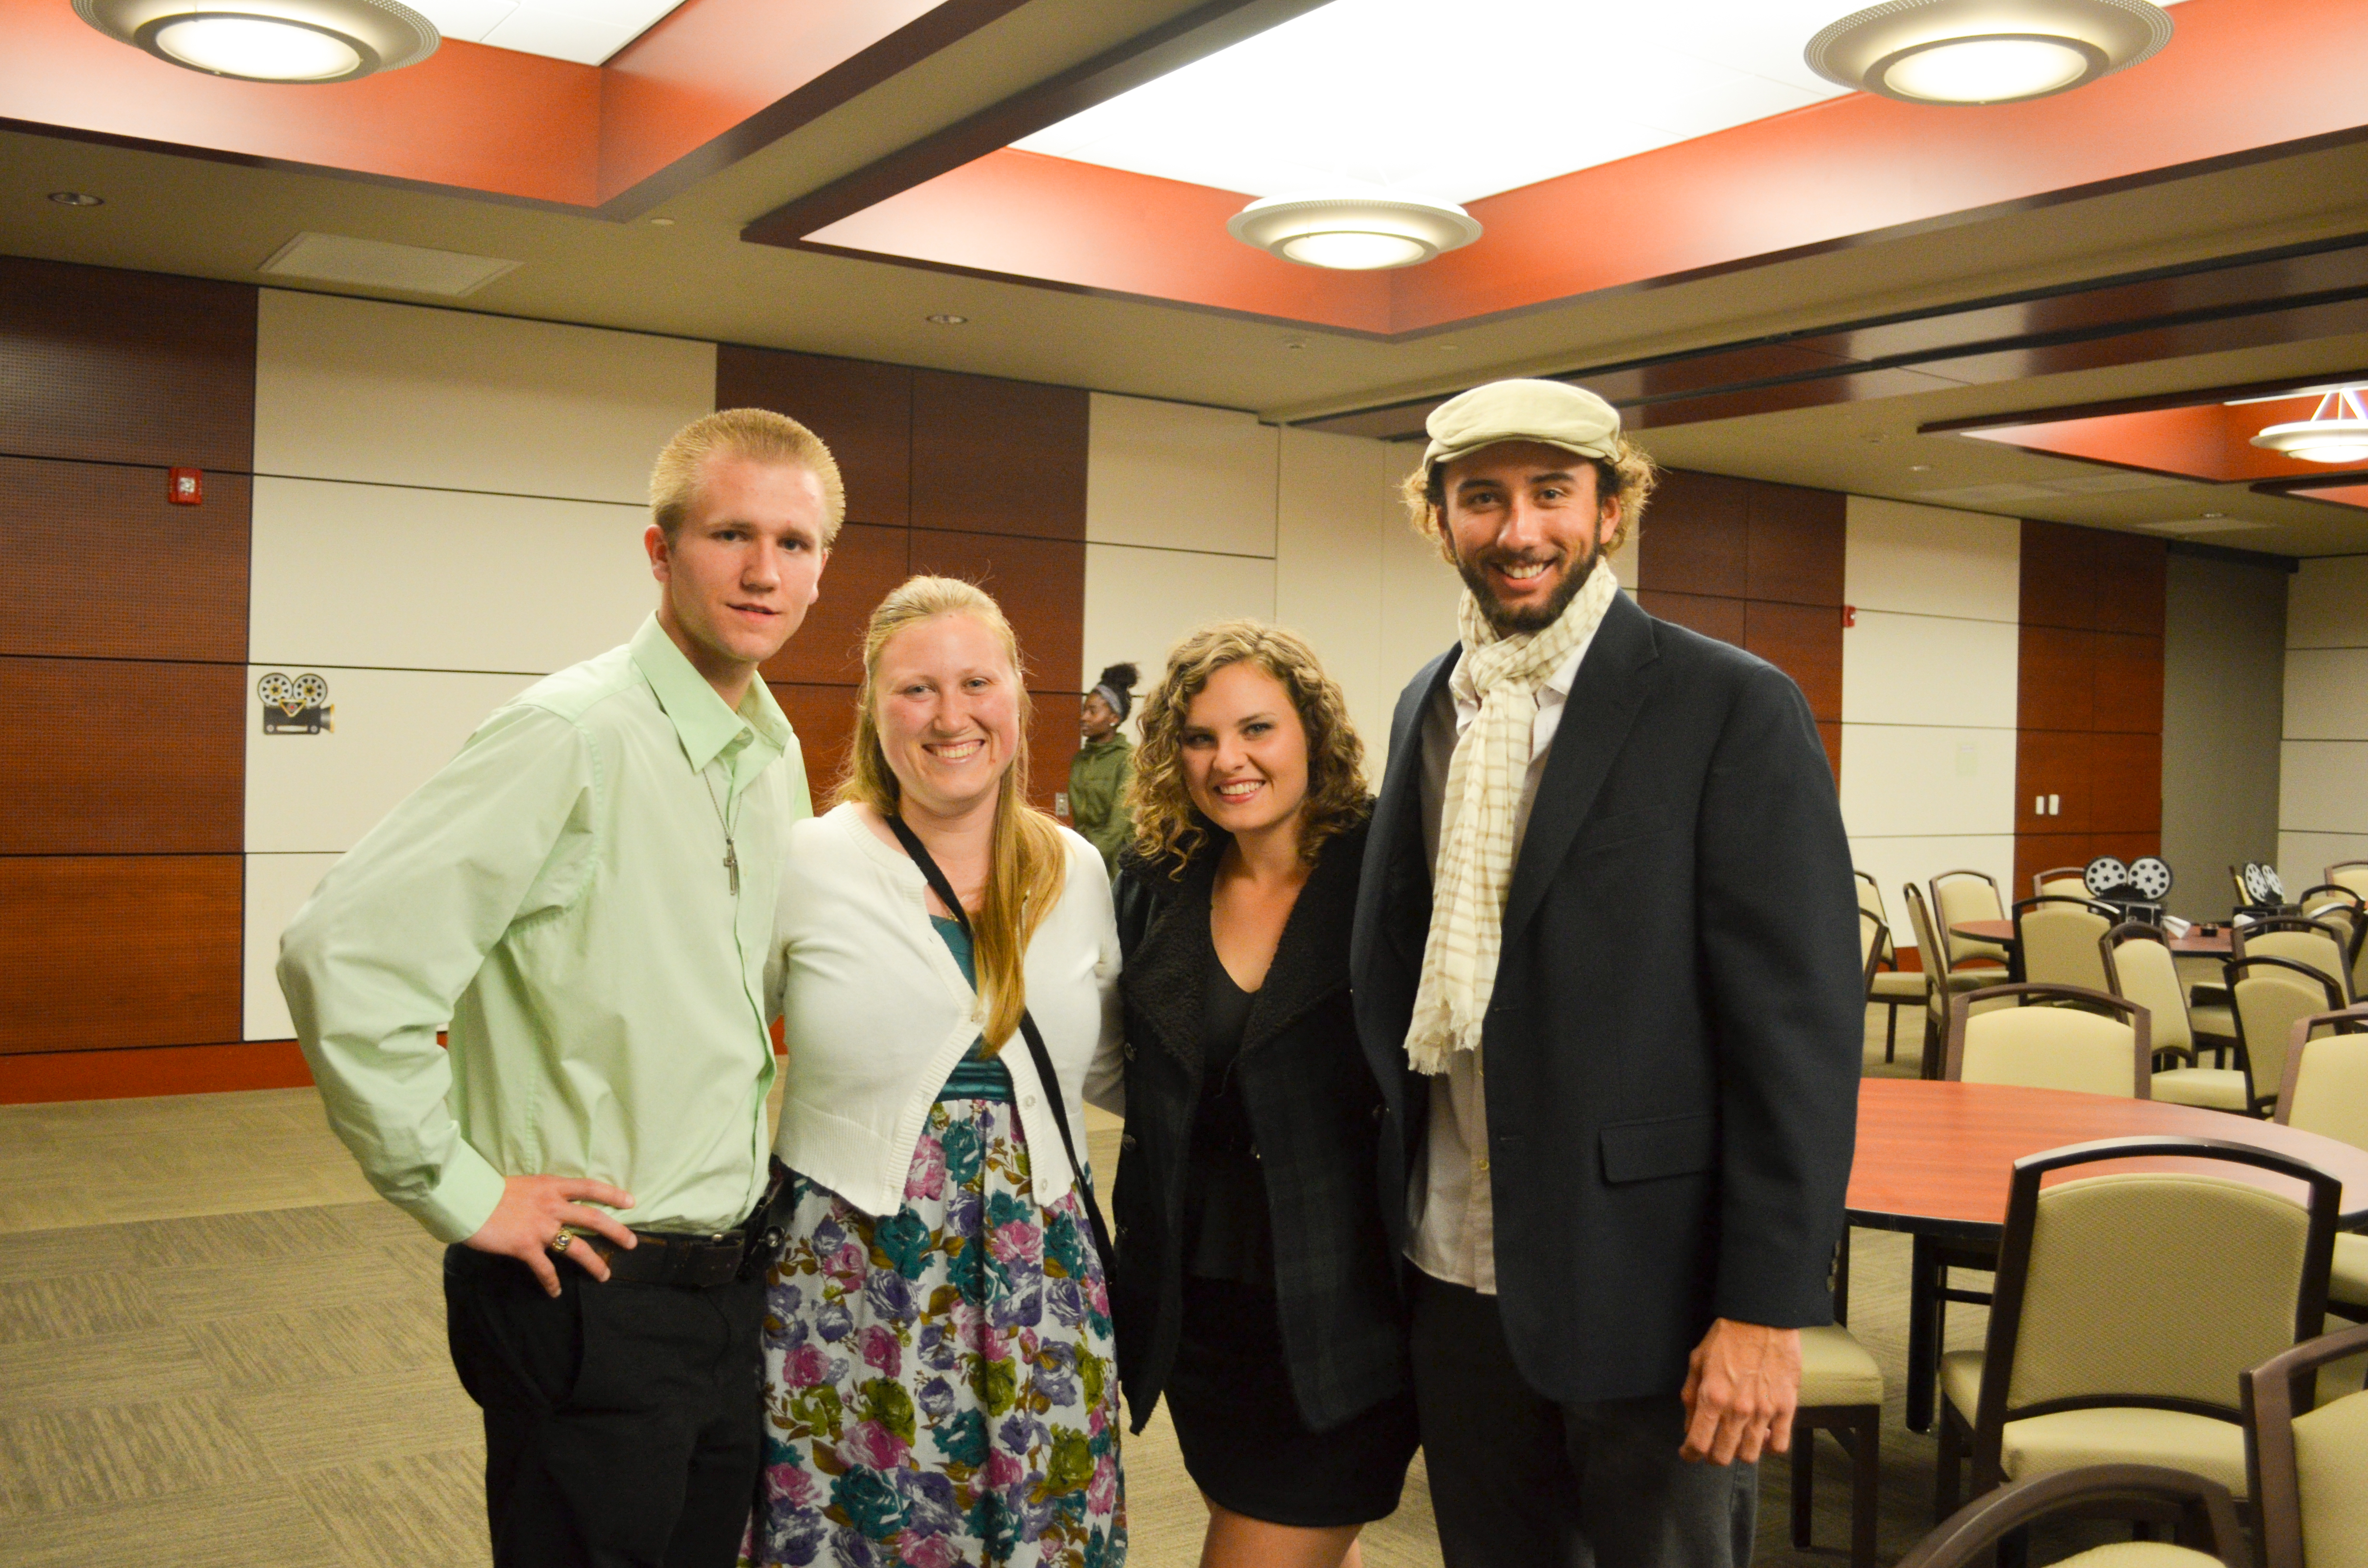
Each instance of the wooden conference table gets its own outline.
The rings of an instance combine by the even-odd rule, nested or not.
[[[2368,1152],[2325,1137],[2226,1112],[2125,1097],[2009,1085],[1871,1077],[1861,1082],[1854,1163],[1847,1198],[1848,1219],[1854,1225],[1908,1233],[1913,1236],[1907,1410],[1908,1426],[1927,1431],[1932,1420],[1943,1259],[1962,1267],[1989,1267],[1973,1257],[1995,1257],[2015,1160],[2028,1154],[2112,1137],[2177,1134],[2245,1143],[2307,1161],[2341,1179],[2340,1227],[2368,1228]],[[2166,1159],[2121,1164],[2112,1169],[2196,1169],[2302,1195],[2300,1186],[2256,1167]]]

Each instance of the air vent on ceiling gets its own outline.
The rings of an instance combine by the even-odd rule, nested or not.
[[[2184,536],[2267,529],[2271,526],[2233,517],[2200,517],[2131,525],[2135,530],[2168,536]]]
[[[464,296],[520,266],[518,261],[354,237],[305,232],[298,234],[258,268],[268,274],[375,289],[451,297]]]

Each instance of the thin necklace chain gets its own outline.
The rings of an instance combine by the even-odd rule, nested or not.
[[[728,874],[730,893],[736,898],[740,892],[740,879],[736,853],[734,825],[716,794],[712,778],[705,769],[701,771],[701,779],[723,830],[725,848],[723,863]]]

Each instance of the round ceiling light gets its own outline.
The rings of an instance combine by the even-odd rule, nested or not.
[[[1808,66],[1829,81],[1912,103],[1971,105],[2025,100],[2069,90],[2150,58],[2168,42],[2173,27],[2168,12],[2148,0],[1891,0],[1845,17],[1816,33],[1804,51]]]
[[[2326,394],[2309,419],[2269,426],[2250,439],[2252,445],[2305,461],[2337,464],[2368,460],[2368,407],[2363,407],[2360,388],[2342,388]]]
[[[206,74],[241,80],[289,84],[336,83],[414,63],[434,52],[440,40],[433,23],[396,0],[74,0],[74,10],[91,27],[166,62]]]
[[[1479,238],[1482,227],[1457,205],[1400,196],[1310,196],[1270,197],[1251,203],[1227,222],[1228,233],[1238,240],[1299,265],[1333,269],[1376,270],[1416,265]]]

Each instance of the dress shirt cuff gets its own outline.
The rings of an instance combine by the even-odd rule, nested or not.
[[[506,1190],[506,1178],[465,1141],[455,1141],[452,1156],[430,1193],[405,1207],[437,1239],[448,1243],[462,1242],[478,1232],[491,1217]]]

